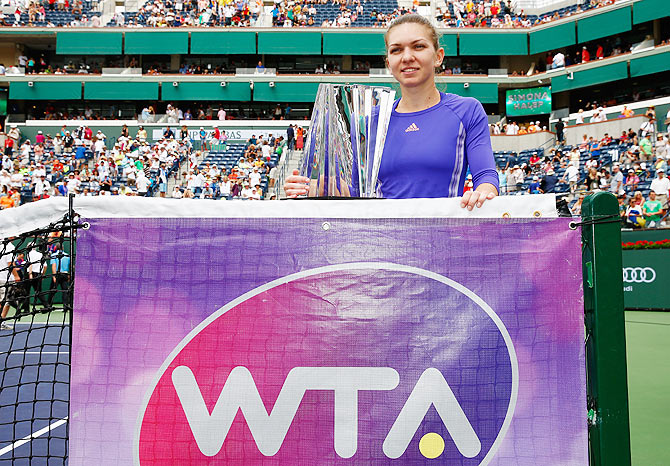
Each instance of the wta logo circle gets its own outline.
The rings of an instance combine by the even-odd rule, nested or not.
[[[518,390],[518,365],[510,336],[497,314],[472,291],[444,276],[418,268],[388,263],[351,263],[314,269],[286,276],[244,294],[203,321],[175,349],[160,368],[138,420],[135,448],[136,463],[142,466],[236,464],[376,464],[445,462],[451,465],[485,465],[493,458],[511,422]]]

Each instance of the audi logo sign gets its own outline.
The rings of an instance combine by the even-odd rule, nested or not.
[[[654,269],[650,267],[623,267],[623,281],[626,283],[652,283],[656,277],[656,273]]]

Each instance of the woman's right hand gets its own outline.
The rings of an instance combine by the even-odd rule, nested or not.
[[[290,176],[287,177],[284,184],[284,190],[288,198],[295,198],[301,195],[306,195],[309,193],[310,183],[310,179],[306,177],[299,175],[299,170],[295,169]]]

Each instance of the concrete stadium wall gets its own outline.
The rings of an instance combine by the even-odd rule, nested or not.
[[[576,145],[581,143],[585,134],[587,138],[592,136],[596,139],[602,139],[603,135],[606,133],[615,138],[621,135],[622,131],[626,131],[630,128],[637,132],[642,123],[648,119],[643,116],[636,115],[628,118],[619,118],[597,123],[587,123],[579,125],[568,126],[565,130],[566,143],[570,145]]]
[[[549,141],[552,141],[555,137],[554,133],[547,131],[541,131],[541,132],[522,135],[511,136],[505,135],[491,135],[492,147],[494,151],[507,151],[522,152],[520,151],[543,147],[547,148],[551,145]]]

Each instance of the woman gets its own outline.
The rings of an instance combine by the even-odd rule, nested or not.
[[[598,174],[597,170],[593,167],[587,167],[587,174],[583,182],[583,189],[586,191],[590,191],[594,190],[598,188]]]
[[[2,190],[0,194],[0,211],[5,209],[14,207],[14,201],[12,197],[12,193],[7,186],[2,186]]]
[[[296,133],[296,149],[298,150],[302,150],[303,148],[304,142],[303,138],[304,133],[304,129],[300,126],[298,126]]]
[[[461,206],[471,210],[498,195],[498,178],[492,152],[487,117],[480,103],[474,99],[438,92],[435,83],[435,69],[441,66],[445,50],[439,46],[438,34],[428,20],[418,15],[401,16],[391,24],[385,36],[387,66],[399,84],[402,96],[394,105],[379,174],[382,196],[388,198],[425,198],[462,196]],[[299,176],[297,169],[286,179],[285,190],[288,197],[308,194],[310,179]],[[468,164],[473,176],[474,190],[463,193]]]

